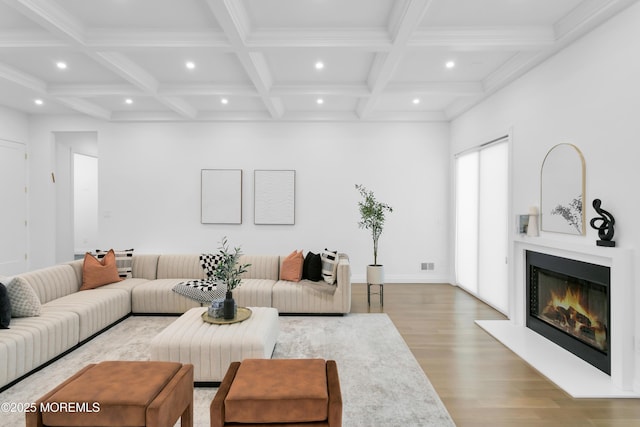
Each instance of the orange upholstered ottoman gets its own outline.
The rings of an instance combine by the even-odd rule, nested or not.
[[[247,359],[241,362],[235,362],[231,364],[210,407],[211,427],[220,427],[233,424],[249,424],[253,425],[284,424],[323,426],[341,426],[342,414],[342,401],[336,362],[319,359]]]
[[[27,427],[54,426],[173,426],[180,417],[182,427],[193,426],[193,366],[172,362],[128,361],[110,361],[87,366],[38,400],[36,404],[36,412],[27,413]]]

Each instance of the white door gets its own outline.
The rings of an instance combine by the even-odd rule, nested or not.
[[[10,276],[27,270],[26,256],[27,252],[27,222],[26,166],[25,145],[0,139],[0,199],[2,203],[0,210],[0,275]]]
[[[508,311],[508,267],[507,263],[509,215],[509,175],[508,136],[492,143],[456,156],[456,220],[455,261],[456,283],[468,291],[504,313]]]

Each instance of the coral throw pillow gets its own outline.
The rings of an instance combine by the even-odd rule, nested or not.
[[[116,264],[116,258],[113,250],[109,250],[109,252],[100,260],[89,253],[85,254],[83,266],[83,278],[80,290],[87,290],[96,288],[104,285],[121,281]]]
[[[302,279],[302,274],[304,261],[304,257],[301,251],[294,251],[284,259],[282,265],[280,273],[280,280],[284,280],[289,281],[298,282]]]

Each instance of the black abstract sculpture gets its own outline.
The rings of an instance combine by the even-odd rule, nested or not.
[[[598,246],[615,247],[615,243],[612,239],[614,235],[615,218],[608,212],[601,208],[601,199],[594,199],[593,206],[596,211],[600,216],[591,219],[590,226],[598,231],[598,235],[600,239],[596,242]],[[602,222],[597,225],[598,221]]]

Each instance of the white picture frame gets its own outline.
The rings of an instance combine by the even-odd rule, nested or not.
[[[257,225],[295,225],[295,170],[254,170],[254,223]]]
[[[201,224],[242,224],[242,169],[201,169]]]

